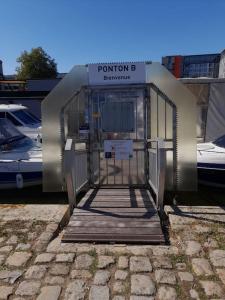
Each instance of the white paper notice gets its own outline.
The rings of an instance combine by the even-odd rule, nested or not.
[[[133,140],[105,140],[104,142],[104,146],[105,158],[108,159],[112,158],[118,160],[128,160],[132,158],[133,156]]]

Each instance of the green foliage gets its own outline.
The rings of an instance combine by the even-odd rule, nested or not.
[[[30,52],[25,51],[17,58],[17,62],[21,65],[20,66],[16,68],[17,75],[17,79],[22,80],[30,79],[34,79],[55,78],[57,75],[57,66],[54,60],[40,47],[36,48],[32,48]]]

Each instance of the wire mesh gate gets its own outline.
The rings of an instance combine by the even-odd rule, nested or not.
[[[94,90],[89,97],[90,135],[89,145],[90,149],[90,181],[93,186],[108,185],[108,186],[115,185],[120,186],[124,185],[129,186],[142,186],[146,184],[146,172],[145,168],[146,150],[146,105],[143,90],[137,89],[132,91],[126,90],[113,90]],[[125,159],[121,158],[116,152],[106,152],[106,143],[122,141],[132,147],[130,156]]]

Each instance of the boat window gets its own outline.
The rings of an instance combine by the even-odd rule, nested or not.
[[[5,118],[5,112],[0,112],[0,118]]]
[[[225,148],[225,135],[222,136],[214,141],[213,144],[215,144],[215,145],[220,147]]]
[[[7,112],[6,111],[6,115],[7,119],[8,119],[16,126],[22,126],[23,124],[17,120],[14,116]]]
[[[0,119],[0,150],[3,150],[5,144],[6,145],[11,144],[15,144],[27,138],[27,137],[20,132],[15,126],[13,126],[12,122],[5,118],[6,119]]]
[[[25,113],[34,119],[36,123],[40,123],[41,121],[39,118],[30,112],[28,111],[24,111],[24,113]]]
[[[32,115],[27,112],[26,112],[23,110],[16,110],[18,111],[14,111],[13,114],[25,124],[30,125],[36,124],[40,122],[36,120]]]

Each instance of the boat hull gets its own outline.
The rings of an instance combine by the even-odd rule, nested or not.
[[[23,189],[25,187],[34,186],[42,184],[42,172],[40,171],[36,171],[34,172],[0,172],[0,189],[14,189],[18,188],[18,187],[17,179],[19,174],[20,178],[21,178],[22,175],[22,179],[23,183],[22,185]]]
[[[218,146],[215,142],[211,142],[207,143],[197,144],[197,158],[198,178],[198,182],[205,185],[217,187],[225,187],[225,147]],[[219,138],[220,142],[221,144],[221,138],[220,140]]]
[[[199,163],[198,164],[198,180],[200,184],[218,187],[225,187],[225,164]]]

